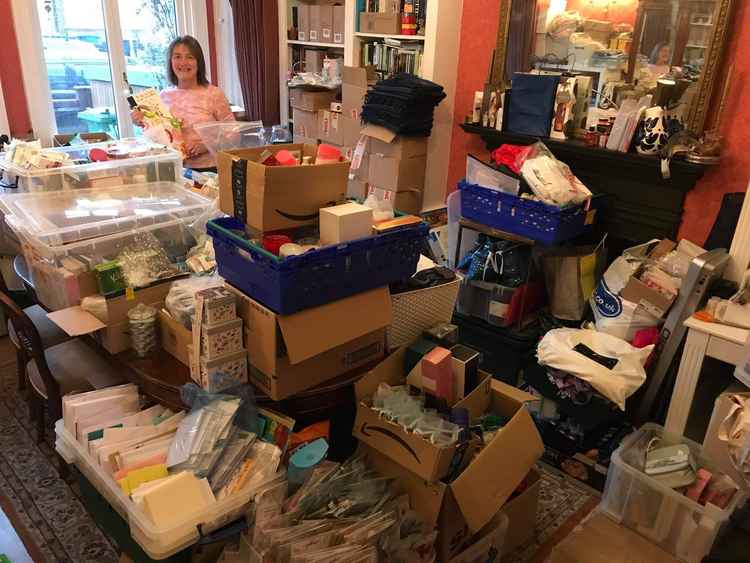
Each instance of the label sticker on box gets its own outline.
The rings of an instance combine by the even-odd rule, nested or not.
[[[584,224],[589,225],[593,224],[595,218],[596,210],[597,209],[589,209],[591,210],[587,211]]]
[[[126,287],[125,292],[126,299],[127,301],[131,301],[135,299],[135,293],[133,288],[131,287]]]
[[[491,316],[497,317],[502,319],[506,318],[507,312],[508,314],[509,304],[504,303],[497,301],[490,301],[489,306],[489,312]]]

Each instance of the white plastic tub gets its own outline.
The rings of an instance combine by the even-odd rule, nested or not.
[[[159,527],[139,508],[130,499],[90,456],[86,450],[65,428],[62,420],[58,420],[55,425],[56,437],[56,450],[66,462],[75,466],[129,525],[132,537],[151,558],[157,560],[164,559],[196,543],[202,532],[207,534],[241,517],[247,510],[249,504],[264,483],[259,483],[246,489],[240,493],[218,501],[200,515],[187,517],[182,521],[171,527]],[[180,507],[175,505],[175,512],[180,513]]]
[[[646,424],[641,429],[627,437],[612,456],[600,509],[611,518],[642,535],[683,561],[689,563],[698,563],[709,553],[714,542],[723,525],[727,522],[740,499],[740,492],[736,493],[728,507],[723,510],[711,504],[703,506],[680,493],[663,485],[638,469],[642,464],[641,457],[650,439],[655,436],[661,437],[663,446],[681,443],[688,445],[698,465],[711,469],[711,464],[702,456],[702,446],[683,437],[667,434],[662,427],[654,424]]]
[[[174,149],[152,144],[142,140],[124,140],[104,143],[46,149],[50,151],[68,154],[72,160],[87,160],[89,151],[95,148],[106,150],[115,146],[134,149],[134,154],[144,155],[99,162],[89,162],[45,169],[25,168],[7,161],[5,153],[0,153],[0,185],[4,193],[27,192],[41,192],[118,186],[160,181],[179,182],[182,177],[182,154]]]

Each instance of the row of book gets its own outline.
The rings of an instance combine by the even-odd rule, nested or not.
[[[419,75],[421,71],[423,52],[422,44],[417,42],[410,42],[385,39],[384,42],[370,42],[362,44],[362,66],[373,65],[379,73],[386,77],[397,73],[404,72]]]

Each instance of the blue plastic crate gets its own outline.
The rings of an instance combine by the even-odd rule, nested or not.
[[[425,223],[409,226],[335,246],[330,246],[282,259],[251,243],[244,236],[244,226],[241,221],[229,217],[208,221],[207,231],[213,238],[219,274],[231,284],[252,298],[279,314],[290,314],[350,296],[408,278],[414,274],[428,229]]]
[[[600,198],[592,198],[588,210],[582,205],[574,205],[561,208],[461,181],[459,187],[461,191],[461,213],[463,217],[472,221],[548,245],[557,244],[587,232],[593,224]]]

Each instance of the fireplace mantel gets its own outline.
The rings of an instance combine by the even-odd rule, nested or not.
[[[541,139],[556,157],[569,165],[574,174],[595,194],[607,194],[605,211],[599,219],[599,224],[610,236],[623,241],[636,243],[655,238],[676,237],[681,221],[685,196],[703,175],[708,167],[689,163],[680,159],[673,159],[670,165],[671,178],[667,180],[662,178],[659,158],[590,147],[579,141],[563,141],[551,139]],[[527,145],[539,140],[533,137],[505,133],[489,128],[465,124],[461,127],[468,133],[480,135],[489,150],[493,150],[503,144]]]

